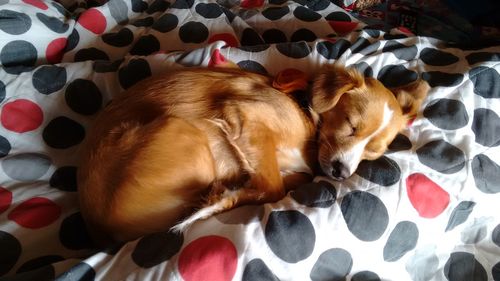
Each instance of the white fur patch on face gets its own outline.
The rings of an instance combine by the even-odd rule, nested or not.
[[[339,158],[335,159],[341,162],[348,170],[351,176],[357,168],[361,160],[364,150],[366,146],[372,138],[380,132],[384,130],[389,124],[392,118],[394,111],[390,109],[387,103],[384,104],[383,118],[381,123],[377,129],[371,134],[361,141],[357,143],[349,150],[341,154]]]

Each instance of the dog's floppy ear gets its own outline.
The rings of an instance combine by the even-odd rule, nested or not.
[[[316,76],[314,80],[310,98],[312,107],[316,112],[320,114],[333,108],[337,103],[342,95],[353,88],[362,87],[364,84],[364,77],[356,69],[348,69],[342,66],[336,65],[326,65]]]
[[[419,110],[421,105],[423,101],[426,97],[430,89],[430,87],[426,81],[422,80],[418,80],[410,84],[400,87],[391,89],[395,96],[398,102],[401,107],[403,115],[404,115],[409,119],[415,116]]]

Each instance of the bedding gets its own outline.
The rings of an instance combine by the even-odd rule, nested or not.
[[[500,280],[500,48],[496,46],[478,50],[451,48],[443,41],[402,32],[397,28],[387,32],[370,28],[327,0],[217,0],[149,0],[111,0],[107,3],[76,1],[0,0],[0,280],[218,280]],[[95,115],[112,99],[119,99],[122,92],[141,79],[176,68],[194,66],[217,67],[229,61],[249,70],[273,75],[285,69],[297,69],[312,75],[322,64],[338,62],[357,68],[366,75],[378,78],[388,87],[397,87],[420,78],[428,81],[432,89],[419,114],[394,141],[385,155],[378,160],[362,162],[355,175],[344,182],[336,182],[320,177],[290,193],[281,201],[270,204],[242,207],[197,223],[185,234],[167,232],[151,234],[138,240],[104,249],[96,249],[87,235],[77,204],[76,171],[78,167],[78,148]]]

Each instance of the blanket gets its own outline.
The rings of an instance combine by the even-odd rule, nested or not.
[[[444,42],[395,29],[388,33],[370,28],[327,0],[111,0],[106,3],[78,1],[0,0],[0,280],[414,280],[500,280],[500,107],[500,46],[471,51],[448,47]],[[177,68],[194,66],[215,67],[228,61],[250,71],[274,75],[285,69],[297,69],[312,75],[324,64],[339,63],[359,69],[364,75],[377,78],[389,87],[397,87],[419,79],[427,80],[432,89],[417,117],[396,138],[385,155],[374,161],[363,161],[353,176],[342,183],[320,177],[292,191],[282,201],[256,206],[244,206],[196,223],[185,233],[161,232],[106,249],[97,249],[89,237],[78,208],[76,174],[78,167],[78,149],[96,114],[113,99],[119,99],[123,91],[142,79]]]

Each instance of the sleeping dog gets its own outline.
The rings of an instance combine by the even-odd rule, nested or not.
[[[379,158],[411,116],[415,115],[429,88],[425,82],[418,81],[405,87],[389,90],[374,78],[365,78],[355,70],[333,65],[322,67],[313,80],[307,97],[308,105],[304,107],[291,96],[272,87],[273,79],[267,76],[230,68],[211,69],[195,68],[172,71],[161,76],[141,81],[107,106],[97,117],[87,136],[78,173],[79,199],[82,214],[94,239],[102,244],[112,241],[128,241],[149,233],[173,229],[182,231],[196,220],[245,204],[255,204],[278,201],[284,197],[287,191],[302,182],[310,181],[313,173],[321,172],[336,180],[346,179],[354,173],[361,160]]]

